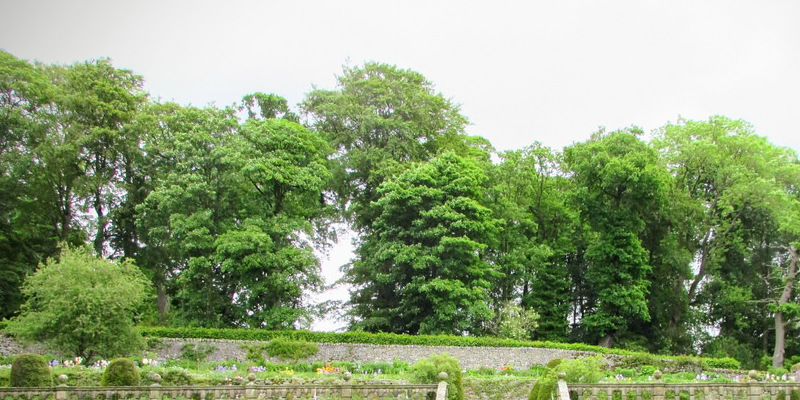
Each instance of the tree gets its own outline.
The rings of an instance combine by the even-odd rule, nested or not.
[[[559,156],[540,144],[535,144],[519,151],[508,151],[500,154],[501,163],[490,168],[491,183],[488,205],[493,211],[493,215],[502,221],[498,239],[488,251],[489,259],[503,275],[495,280],[492,291],[493,305],[496,309],[511,301],[517,302],[528,311],[534,311],[540,316],[539,327],[532,335],[536,338],[550,340],[566,340],[570,307],[570,281],[567,266],[568,254],[574,251],[574,235],[576,215],[569,207],[567,196],[568,181],[560,170]]]
[[[642,245],[641,236],[645,229],[649,216],[662,207],[667,176],[666,172],[657,161],[657,153],[637,137],[638,129],[627,131],[618,131],[607,134],[601,132],[594,134],[588,142],[576,144],[565,149],[565,161],[577,187],[575,198],[583,220],[591,230],[591,239],[585,255],[588,263],[585,278],[598,298],[592,310],[581,322],[602,345],[610,347],[616,334],[634,320],[649,321],[647,298],[649,284],[648,275],[651,269],[647,250]]]
[[[674,176],[674,191],[683,195],[677,201],[685,210],[678,240],[696,262],[696,272],[684,280],[687,301],[693,310],[705,318],[699,322],[719,328],[719,336],[706,345],[710,349],[718,349],[714,342],[719,341],[730,349],[742,345],[749,348],[752,359],[739,361],[754,368],[768,345],[767,333],[771,328],[776,330],[773,363],[782,364],[782,336],[788,326],[782,318],[793,314],[794,295],[785,289],[796,280],[792,271],[791,244],[797,240],[797,190],[798,174],[796,153],[771,145],[765,138],[755,135],[749,122],[714,115],[706,121],[680,121],[660,129],[653,141]],[[685,319],[684,310],[675,309],[670,324],[677,325]],[[781,301],[784,292],[788,297]]]
[[[320,287],[319,263],[313,253],[315,228],[324,229],[327,208],[322,194],[330,179],[327,163],[328,146],[319,135],[290,120],[271,118],[251,118],[241,124],[235,119],[234,109],[179,107],[157,116],[157,126],[166,127],[163,142],[149,144],[145,150],[155,158],[151,161],[158,176],[144,202],[136,206],[138,232],[145,246],[139,252],[142,263],[162,282],[168,283],[174,312],[173,321],[178,324],[218,327],[243,326],[276,329],[292,328],[307,317],[310,311],[302,302],[305,292]],[[270,100],[280,103],[280,97],[271,95]]]
[[[135,329],[137,313],[148,295],[146,278],[131,261],[113,262],[96,257],[88,248],[63,249],[58,259],[51,258],[26,280],[23,286],[23,293],[27,297],[19,315],[9,321],[6,331],[19,338],[44,342],[65,353],[80,356],[90,360],[98,356],[106,358],[123,355],[142,348],[144,341]]]
[[[50,127],[47,105],[51,102],[53,88],[46,74],[37,66],[20,59],[0,50],[0,266],[0,319],[11,317],[16,313],[23,300],[20,287],[26,276],[34,271],[39,262],[56,253],[56,233],[47,213],[50,203],[40,203],[36,201],[39,189],[33,185],[36,167],[30,148],[31,138],[41,135]]]
[[[500,308],[499,315],[499,322],[495,334],[499,337],[524,341],[529,340],[533,332],[537,329],[538,325],[539,316],[534,310],[525,310],[520,306],[509,301]]]
[[[335,185],[334,190],[338,195],[338,203],[351,219],[352,227],[362,233],[369,230],[376,215],[370,205],[379,198],[378,187],[387,179],[400,173],[412,162],[429,160],[446,148],[450,148],[461,141],[467,120],[459,112],[459,108],[441,94],[435,92],[433,85],[418,72],[402,69],[391,65],[369,62],[362,67],[346,67],[342,75],[338,77],[338,90],[314,90],[308,94],[302,105],[303,110],[310,118],[313,129],[321,133],[333,149]]]
[[[492,316],[489,297],[490,281],[498,274],[485,259],[484,251],[496,235],[497,221],[493,219],[489,209],[481,205],[486,177],[475,161],[448,152],[414,168],[383,184],[379,190],[380,198],[374,206],[377,213],[373,235],[369,236],[360,249],[368,251],[372,256],[358,258],[346,276],[355,287],[351,300],[355,319],[354,327],[370,331],[421,334],[481,334],[485,328],[485,324]]]

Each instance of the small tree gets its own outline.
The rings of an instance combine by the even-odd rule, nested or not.
[[[83,357],[88,360],[98,356],[108,358],[125,354],[144,348],[144,342],[140,334],[134,329],[137,312],[147,296],[148,282],[139,269],[130,261],[114,262],[96,257],[89,248],[63,249],[58,260],[51,259],[26,280],[22,290],[27,299],[21,309],[20,315],[9,321],[6,331],[20,339],[42,341],[59,351]]]
[[[538,326],[539,315],[533,310],[526,310],[512,301],[508,301],[503,306],[499,313],[499,320],[497,328],[497,336],[503,338],[519,340],[529,340],[532,334]]]

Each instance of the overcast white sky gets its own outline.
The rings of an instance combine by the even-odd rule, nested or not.
[[[612,130],[635,124],[649,131],[681,117],[702,120],[715,113],[751,121],[759,135],[767,136],[774,144],[800,149],[800,0],[724,1],[683,0],[573,1],[427,1],[331,0],[265,1],[243,0],[209,1],[120,1],[106,0],[84,1],[0,0],[0,47],[22,59],[68,63],[109,56],[117,67],[131,69],[145,78],[145,87],[153,97],[201,106],[211,102],[227,105],[254,91],[277,93],[296,105],[313,86],[332,89],[344,63],[357,64],[373,60],[419,71],[435,84],[436,89],[460,105],[472,123],[468,132],[488,138],[498,150],[517,149],[537,141],[556,148],[587,139],[600,125]]]

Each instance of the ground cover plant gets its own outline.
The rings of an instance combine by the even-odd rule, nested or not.
[[[399,359],[392,362],[299,362],[235,361],[218,362],[187,360],[158,360],[146,357],[127,358],[137,367],[141,385],[152,385],[156,374],[161,378],[159,383],[165,386],[196,385],[245,385],[251,373],[259,384],[332,384],[341,383],[344,372],[352,373],[352,383],[387,383],[438,382],[438,369],[447,369],[452,379],[461,369],[445,368],[448,356],[439,355],[412,365]],[[464,387],[470,387],[472,391],[483,390],[500,385],[518,390],[528,390],[530,382],[556,377],[551,371],[565,370],[571,375],[591,371],[592,381],[611,383],[620,382],[641,383],[652,382],[656,367],[651,365],[609,367],[596,361],[576,360],[554,360],[547,366],[534,366],[530,368],[519,368],[509,365],[498,368],[483,367],[463,370],[462,378]],[[101,359],[88,365],[82,358],[61,359],[50,356],[44,356],[54,382],[60,374],[67,376],[66,385],[71,386],[100,386],[109,363]],[[661,380],[666,383],[705,382],[731,383],[745,381],[748,373],[741,371],[701,370],[663,373]],[[0,387],[10,387],[11,359],[3,358],[0,367]],[[781,374],[771,374],[763,370],[758,376],[759,380],[781,381],[789,378]],[[422,374],[428,378],[421,379]]]

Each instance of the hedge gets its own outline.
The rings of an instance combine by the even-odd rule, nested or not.
[[[386,345],[446,346],[463,347],[524,347],[543,348],[589,352],[600,354],[654,358],[662,359],[666,364],[704,368],[738,369],[741,363],[731,358],[708,358],[689,356],[654,356],[648,353],[635,352],[621,349],[612,349],[579,343],[566,343],[543,341],[524,341],[486,337],[455,336],[447,335],[405,335],[389,333],[347,332],[343,333],[325,332],[313,332],[305,330],[280,330],[193,328],[140,327],[139,329],[143,336],[153,338],[204,339],[258,341],[269,341],[276,338],[317,343],[340,343]]]
[[[141,327],[139,329],[143,336],[154,338],[184,338],[230,340],[267,341],[277,338],[318,343],[343,343],[385,345],[455,346],[460,347],[529,347],[584,351],[606,354],[635,354],[633,352],[577,343],[565,343],[541,341],[523,341],[486,337],[453,336],[449,335],[406,335],[387,333],[348,332],[344,333],[322,332],[313,332],[305,330],[288,330],[278,331],[250,329],[181,328]]]

